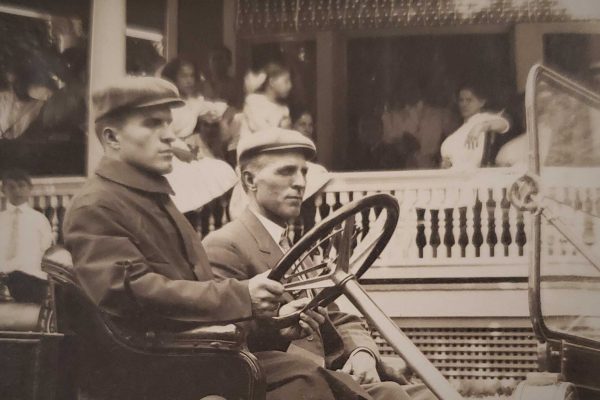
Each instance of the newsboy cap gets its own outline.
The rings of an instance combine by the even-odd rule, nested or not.
[[[159,105],[180,106],[184,104],[175,85],[163,79],[154,77],[125,77],[110,83],[94,91],[92,95],[92,100],[94,121],[98,121],[107,116],[142,108]]]
[[[288,150],[297,150],[301,151],[306,155],[307,159],[312,159],[316,154],[316,148],[312,140],[303,135],[299,132],[294,130],[279,128],[270,128],[253,133],[249,133],[241,137],[238,143],[237,152],[238,163],[243,158],[248,158],[261,153]]]

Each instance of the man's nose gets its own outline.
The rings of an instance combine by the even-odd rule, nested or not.
[[[305,175],[301,172],[297,172],[294,176],[293,187],[296,188],[300,190],[305,188],[306,184],[306,179]]]
[[[176,140],[176,137],[174,131],[171,126],[170,124],[163,129],[162,130],[161,135],[161,139],[162,141],[170,143]]]

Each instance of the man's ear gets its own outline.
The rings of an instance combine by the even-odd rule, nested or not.
[[[115,150],[117,150],[120,148],[120,144],[119,139],[117,133],[114,128],[107,126],[103,128],[101,135],[103,143],[107,146]]]
[[[245,189],[248,192],[252,191],[252,192],[256,191],[255,177],[254,173],[248,170],[244,170],[246,171],[242,171],[241,175],[242,185]]]

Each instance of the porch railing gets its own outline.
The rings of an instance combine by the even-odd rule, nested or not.
[[[369,273],[371,278],[499,277],[527,275],[528,235],[530,216],[515,209],[510,202],[508,192],[510,185],[522,174],[512,169],[492,168],[469,173],[440,170],[332,173],[330,182],[314,198],[314,221],[318,222],[340,206],[368,194],[380,192],[390,193],[398,200],[400,207],[400,220],[395,233],[386,249]],[[85,179],[79,178],[53,178],[35,181],[31,205],[45,214],[51,221],[56,242],[62,240],[62,219],[71,199]],[[578,180],[562,184],[554,190],[564,203],[583,210],[600,208],[600,188],[592,179],[583,184]],[[204,235],[228,222],[227,199],[221,198],[202,209],[196,224],[200,234]],[[550,254],[567,254],[571,252],[564,240],[546,237],[544,250]],[[594,221],[586,223],[586,241],[594,243],[599,228],[591,225]],[[6,207],[6,199],[0,196],[0,210]],[[369,224],[377,217],[372,213],[364,223]]]

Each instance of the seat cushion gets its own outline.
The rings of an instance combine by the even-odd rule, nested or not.
[[[41,305],[32,303],[2,302],[4,303],[0,303],[0,331],[34,331],[38,330],[38,320],[41,308]]]

